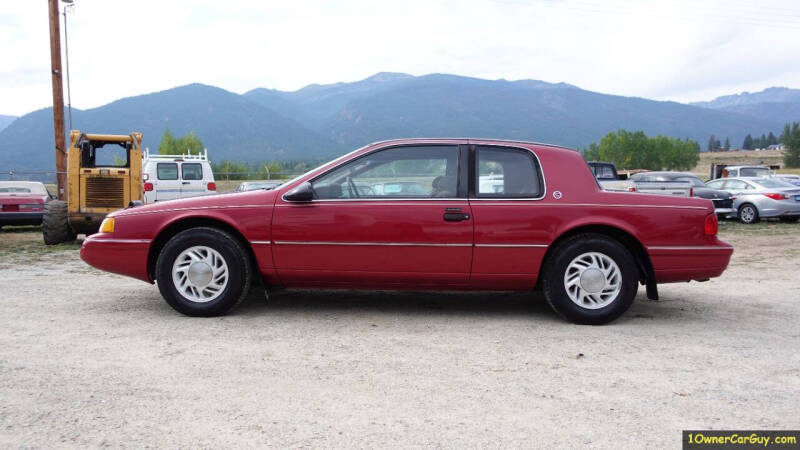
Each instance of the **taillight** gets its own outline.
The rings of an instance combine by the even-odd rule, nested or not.
[[[694,196],[694,192],[693,187],[690,187],[689,196],[692,197]]]
[[[765,196],[774,200],[782,200],[787,199],[790,197],[789,196],[785,194],[773,193],[764,193]]]
[[[145,182],[143,185],[143,188],[145,192],[148,192],[153,191],[154,187],[154,185],[153,184],[149,182]]]
[[[207,190],[212,191],[216,191],[216,186],[215,182],[209,182],[207,185]]]
[[[636,192],[636,188],[632,186],[628,188],[628,192]]]
[[[718,222],[717,215],[714,213],[708,215],[705,219],[704,226],[704,234],[708,236],[715,236],[718,232]]]

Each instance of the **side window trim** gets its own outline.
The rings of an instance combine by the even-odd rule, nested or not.
[[[547,188],[545,176],[538,156],[535,151],[526,148],[507,145],[482,144],[478,146],[474,145],[470,145],[469,180],[469,200],[474,201],[538,201],[547,197]],[[510,196],[506,197],[500,196],[479,196],[476,191],[476,183],[478,176],[478,147],[491,147],[501,149],[508,149],[525,152],[527,154],[531,155],[538,178],[541,194],[537,197],[522,197]]]
[[[432,201],[455,200],[467,200],[467,196],[465,190],[461,187],[463,166],[462,159],[462,153],[466,153],[467,145],[435,143],[414,143],[410,144],[403,144],[377,148],[361,155],[340,165],[335,166],[305,181],[313,186],[314,182],[339,169],[380,152],[406,147],[450,147],[455,148],[456,152],[457,172],[457,193],[455,197],[398,197],[400,198],[388,197],[354,198],[342,198],[326,199],[314,198],[311,202],[341,202],[364,201],[376,202],[399,201]]]

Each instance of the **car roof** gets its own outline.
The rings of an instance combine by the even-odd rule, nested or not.
[[[489,138],[476,138],[472,137],[464,138],[442,137],[431,137],[427,138],[398,138],[373,142],[365,147],[369,147],[377,145],[395,144],[399,145],[406,144],[420,143],[451,144],[487,144],[491,145],[514,144],[520,144],[530,146],[539,146],[567,150],[575,152],[576,150],[571,148],[555,144],[543,143],[539,142],[509,139]]]

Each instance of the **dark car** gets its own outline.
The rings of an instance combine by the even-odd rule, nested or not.
[[[631,178],[634,182],[639,181],[659,181],[663,182],[672,181],[690,182],[692,186],[692,196],[708,199],[712,200],[715,208],[715,212],[720,218],[735,217],[737,212],[733,207],[733,201],[736,199],[730,193],[709,187],[697,177],[691,173],[667,171],[655,171],[635,174]]]

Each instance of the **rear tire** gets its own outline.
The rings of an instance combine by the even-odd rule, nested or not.
[[[753,224],[758,223],[760,219],[758,210],[756,206],[749,203],[745,203],[739,207],[738,214],[739,219],[742,223],[749,224]]]
[[[570,237],[553,249],[552,254],[545,263],[542,283],[545,296],[551,307],[562,316],[576,324],[599,325],[614,321],[631,307],[638,289],[639,271],[633,256],[621,243],[604,235],[588,233]]]
[[[53,245],[66,242],[71,242],[76,239],[76,235],[70,227],[68,221],[67,202],[58,200],[54,200],[46,203],[42,221],[42,228],[44,243],[47,245]]]
[[[224,315],[240,304],[248,294],[252,277],[250,260],[248,252],[236,238],[225,232],[214,228],[199,227],[183,231],[169,240],[161,251],[157,261],[155,274],[159,290],[168,304],[177,311],[188,316],[210,317]]]

